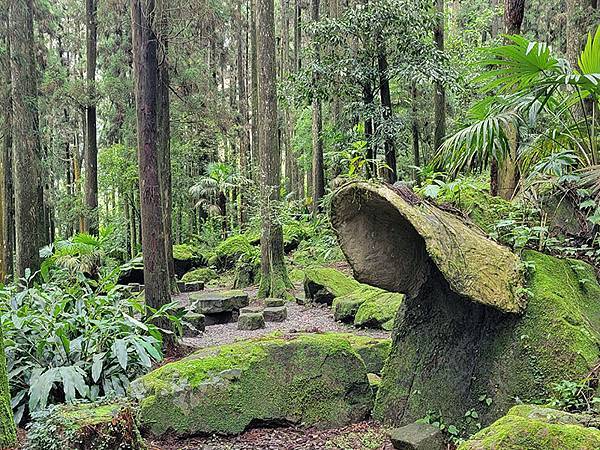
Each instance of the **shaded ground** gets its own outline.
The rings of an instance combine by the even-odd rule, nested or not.
[[[333,313],[330,307],[315,305],[305,306],[288,301],[288,320],[278,323],[268,322],[265,329],[247,331],[237,330],[237,322],[208,326],[205,332],[197,337],[183,339],[188,347],[199,348],[231,343],[240,340],[258,337],[277,331],[281,331],[286,333],[302,331],[315,332],[349,332],[360,335],[366,335],[376,337],[389,337],[390,333],[382,330],[364,329],[358,329],[350,325],[334,321]],[[244,289],[250,296],[252,305],[257,305],[261,302],[256,299],[256,288]],[[297,286],[294,295],[302,299],[304,298],[304,293],[300,286]],[[188,303],[189,294],[182,294],[176,297],[184,304]]]
[[[389,450],[393,448],[385,436],[384,430],[377,424],[373,422],[362,422],[345,427],[326,430],[318,430],[310,428],[293,427],[271,428],[260,428],[252,429],[238,436],[228,437],[215,436],[182,440],[173,439],[161,441],[148,440],[149,450],[273,450]]]

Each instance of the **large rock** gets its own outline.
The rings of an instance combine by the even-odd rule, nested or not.
[[[306,298],[319,303],[332,304],[335,320],[352,323],[358,327],[380,328],[390,330],[397,312],[404,299],[402,294],[389,292],[382,289],[362,284],[350,277],[335,269],[329,268],[314,268],[305,270],[305,280],[304,284]]]
[[[334,427],[365,419],[369,415],[372,405],[371,392],[364,363],[345,336],[333,334],[303,334],[283,337],[273,336],[216,347],[203,349],[180,361],[168,364],[133,382],[130,391],[140,402],[140,418],[143,428],[157,435],[170,435],[185,436],[209,433],[232,434],[240,433],[253,424],[281,422],[321,427]]]
[[[400,428],[390,430],[388,434],[394,448],[398,450],[445,450],[447,446],[442,432],[439,428],[429,424],[415,422]]]
[[[265,328],[265,318],[262,312],[257,312],[255,313],[244,313],[239,315],[238,322],[238,330],[255,330]]]
[[[532,405],[521,405],[512,408],[505,417],[498,420],[489,427],[482,430],[460,446],[458,450],[580,450],[596,450],[600,448],[600,430],[598,430],[600,419],[584,415],[578,415]]]
[[[249,302],[248,294],[240,290],[231,290],[227,291],[220,291],[191,294],[190,297],[191,309],[201,314],[215,314],[219,313],[237,311],[241,308],[248,306]]]
[[[31,450],[46,450],[51,448],[57,450],[141,450],[146,448],[137,428],[135,414],[133,408],[125,402],[109,404],[91,404],[63,405],[52,407],[38,416],[29,428],[27,448]]]
[[[194,269],[208,265],[207,264],[207,258],[195,247],[189,244],[179,244],[173,246],[174,269],[176,277],[182,278],[185,274]]]
[[[563,260],[533,252],[524,252],[522,263],[511,253],[461,222],[460,218],[385,186],[358,183],[345,186],[333,199],[332,222],[339,235],[342,248],[361,281],[367,281],[408,293],[395,321],[391,354],[386,362],[374,412],[376,418],[396,426],[407,424],[424,417],[428,411],[439,411],[445,422],[460,425],[467,411],[475,410],[483,424],[490,423],[507,412],[516,399],[538,401],[547,398],[551,384],[560,380],[584,378],[600,356],[600,290],[593,268],[579,261]],[[518,272],[525,266],[531,273],[524,285]],[[482,394],[492,402],[480,401]],[[521,297],[530,293],[528,303]],[[351,236],[362,237],[351,242]]]

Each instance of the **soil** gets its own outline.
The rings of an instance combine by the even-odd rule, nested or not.
[[[321,430],[311,428],[293,427],[265,428],[257,428],[251,429],[240,435],[230,437],[214,436],[182,440],[172,439],[161,441],[147,441],[150,450],[389,450],[393,448],[386,437],[384,429],[374,422],[366,421],[340,428]]]

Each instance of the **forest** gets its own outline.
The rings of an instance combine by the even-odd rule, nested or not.
[[[28,450],[578,450],[600,450],[600,7],[595,0],[0,0],[0,448]]]

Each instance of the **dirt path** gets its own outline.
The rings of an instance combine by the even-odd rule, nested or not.
[[[306,306],[288,302],[288,319],[281,323],[268,322],[264,329],[245,331],[237,330],[237,322],[207,326],[205,332],[197,337],[185,338],[184,342],[188,347],[199,348],[232,343],[236,341],[263,336],[278,331],[286,333],[307,331],[308,332],[345,332],[382,338],[389,337],[390,333],[382,330],[364,329],[358,329],[350,325],[334,321],[333,313],[330,307],[314,305]],[[256,298],[256,288],[245,289],[251,299],[251,305],[257,305],[261,303]],[[184,305],[188,303],[189,294],[183,294],[177,297]],[[304,292],[298,285],[294,293],[298,298],[304,298]]]

